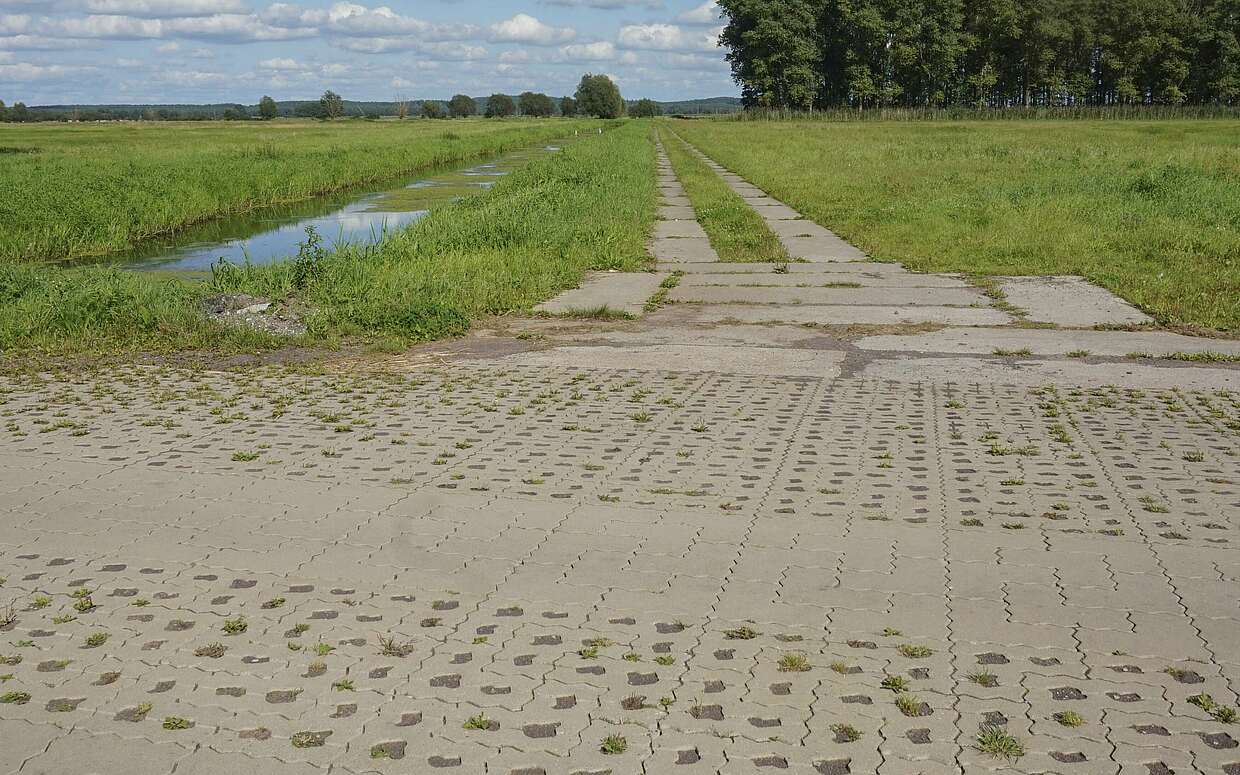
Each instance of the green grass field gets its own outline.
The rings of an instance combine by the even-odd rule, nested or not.
[[[50,353],[211,348],[240,351],[280,344],[273,338],[242,328],[228,328],[209,322],[201,313],[201,300],[208,293],[241,291],[297,301],[309,307],[310,342],[324,345],[352,335],[405,343],[462,333],[473,318],[527,307],[577,283],[589,268],[640,269],[649,261],[644,247],[656,215],[655,154],[649,125],[631,121],[596,137],[591,135],[502,179],[487,192],[438,209],[407,229],[370,248],[349,248],[325,255],[299,270],[293,261],[260,267],[238,267],[204,283],[100,267],[66,269],[22,262],[0,261],[0,350],[42,351]]]
[[[1147,310],[1162,323],[1240,331],[1240,124],[1231,121],[1071,122],[750,122],[698,120],[674,122],[675,131],[711,157],[870,253],[876,260],[899,261],[914,270],[970,272],[985,275],[1026,274],[1080,274]]]
[[[53,260],[118,251],[141,239],[214,217],[305,198],[438,165],[502,152],[571,135],[574,129],[595,126],[596,122],[560,119],[497,121],[313,122],[309,121],[189,123],[60,124],[0,125],[0,260]]]

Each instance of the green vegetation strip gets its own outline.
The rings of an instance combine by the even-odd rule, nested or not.
[[[293,121],[254,123],[56,125],[0,125],[0,146],[26,149],[24,153],[0,154],[0,260],[54,260],[118,251],[149,237],[223,215],[299,200],[436,166],[503,152],[563,137],[598,122],[563,120],[478,121],[326,122]]]
[[[689,149],[675,133],[660,127],[660,136],[674,171],[681,182],[712,245],[722,261],[741,262],[787,262],[789,257],[782,244],[758,213],[741,197],[731,189],[721,177]]]
[[[310,342],[331,343],[341,337],[360,336],[400,344],[462,333],[479,316],[526,308],[562,290],[576,286],[587,269],[638,270],[649,264],[645,244],[653,224],[656,199],[654,144],[647,124],[628,122],[599,136],[589,136],[500,180],[489,192],[442,208],[378,245],[348,247],[333,253],[311,250],[293,261],[259,267],[230,266],[203,283],[97,267],[70,270],[0,261],[0,350],[37,349],[54,353],[109,350],[210,348],[249,350],[278,343],[274,338],[242,328],[225,328],[202,317],[202,298],[211,293],[248,293],[283,301],[306,311]]]
[[[985,275],[1080,274],[1145,309],[1162,323],[1240,331],[1240,153],[1240,124],[1202,120],[1147,122],[970,122],[966,123],[678,121],[674,130],[724,165],[881,260],[899,261],[918,271],[958,271]]]

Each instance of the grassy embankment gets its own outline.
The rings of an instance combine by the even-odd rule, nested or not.
[[[502,152],[568,135],[588,122],[557,119],[540,121],[372,122],[179,123],[80,125],[0,125],[0,185],[0,260],[56,260],[119,251],[145,238],[218,216],[294,201],[435,166]]]
[[[968,272],[982,275],[1081,274],[1143,308],[1162,323],[1240,331],[1240,123],[1202,120],[1134,122],[805,122],[679,121],[674,130],[714,159],[880,259],[898,261],[915,270]]]
[[[776,236],[766,225],[762,217],[723,181],[718,174],[692,153],[678,136],[664,127],[660,127],[660,137],[673,168],[694,208],[695,214],[706,232],[712,245],[722,261],[739,262],[786,262],[790,258]]]
[[[589,268],[638,269],[646,264],[645,243],[655,216],[654,147],[647,125],[631,122],[599,136],[590,136],[499,181],[491,190],[440,209],[374,247],[348,247],[302,264],[287,263],[258,267],[238,267],[204,283],[103,268],[66,269],[0,261],[0,349],[38,349],[54,353],[128,349],[249,349],[277,344],[274,339],[243,329],[226,328],[209,322],[200,313],[202,296],[217,292],[244,292],[281,299],[294,298],[309,310],[310,341],[324,343],[355,335],[417,341],[464,332],[473,317],[523,308],[577,283]]]

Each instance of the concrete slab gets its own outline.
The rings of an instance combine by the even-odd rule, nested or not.
[[[737,322],[742,323],[773,323],[830,325],[930,323],[959,326],[998,326],[1014,322],[1010,316],[992,308],[919,306],[843,305],[836,306],[814,305],[782,305],[697,304],[686,305],[685,320],[703,323]]]
[[[645,304],[657,291],[661,283],[668,275],[659,273],[594,272],[588,275],[580,288],[568,291],[535,307],[535,311],[558,315],[580,310],[587,310],[606,306],[611,309],[638,316],[643,313]]]
[[[661,238],[652,241],[650,251],[657,261],[667,263],[719,263],[719,257],[706,238],[694,239],[672,238]]]
[[[541,368],[621,368],[644,371],[711,373],[758,376],[798,376],[830,379],[838,375],[845,354],[841,352],[769,347],[749,347],[705,345],[650,345],[646,346],[570,346],[506,356],[495,362],[505,366],[529,366]]]
[[[803,219],[796,220],[778,219],[772,219],[767,224],[768,228],[779,237],[784,239],[807,238],[818,238],[826,240],[840,240],[836,234],[812,221]]]
[[[655,224],[654,239],[674,239],[679,238],[708,239],[703,227],[695,220],[668,220],[660,221]]]
[[[680,267],[669,267],[688,273],[728,273],[781,274],[785,271],[790,274],[848,273],[857,272],[903,274],[908,274],[899,264],[865,261],[824,263],[792,262],[781,264],[770,262],[723,262]]]
[[[1064,326],[1087,327],[1109,323],[1138,323],[1153,322],[1150,318],[1125,301],[1106,290],[1076,276],[1042,276],[1036,277],[1012,277],[998,278],[1009,303],[1027,311],[1030,320],[1053,323]]]
[[[692,302],[751,304],[810,305],[904,305],[959,306],[985,305],[987,299],[977,290],[970,288],[824,288],[709,287],[682,285],[672,290],[668,297],[673,301]]]
[[[1092,387],[1120,386],[1127,389],[1175,389],[1208,391],[1240,389],[1240,370],[1203,367],[1121,363],[1091,364],[1057,360],[1049,361],[1023,360],[1012,362],[966,357],[947,357],[939,358],[912,356],[875,359],[853,375],[860,378],[906,382],[957,382],[963,384],[987,384],[1035,387],[1049,385]]]
[[[766,203],[764,204],[753,204],[755,210],[765,219],[769,221],[788,220],[796,220],[804,218],[799,212],[784,204],[780,203]]]
[[[779,239],[792,258],[815,262],[850,261],[864,260],[867,256],[864,252],[852,245],[838,238],[816,237],[789,237]]]
[[[1207,339],[1164,332],[1134,332],[1112,331],[970,328],[948,330],[904,336],[875,336],[857,340],[854,345],[865,350],[990,354],[999,349],[1012,351],[1027,348],[1035,355],[1062,355],[1072,352],[1103,356],[1123,356],[1133,353],[1145,353],[1153,355],[1211,352],[1240,356],[1240,341]]]
[[[810,264],[818,271],[807,271],[795,273],[775,273],[770,271],[763,273],[695,272],[687,275],[679,282],[683,286],[709,286],[713,285],[786,287],[809,286],[825,286],[836,283],[856,283],[866,287],[917,288],[971,288],[971,284],[955,276],[914,273],[878,272],[820,271],[821,264]]]
[[[658,217],[663,220],[677,220],[684,219],[691,220],[696,219],[696,214],[692,207],[680,205],[674,206],[670,205],[659,208]]]

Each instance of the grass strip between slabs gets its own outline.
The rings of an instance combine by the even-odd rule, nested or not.
[[[712,169],[689,149],[687,145],[673,132],[660,127],[660,137],[673,168],[691,202],[699,222],[708,235],[711,244],[722,261],[739,262],[788,262],[789,257],[781,242],[767,226],[763,218]]]

